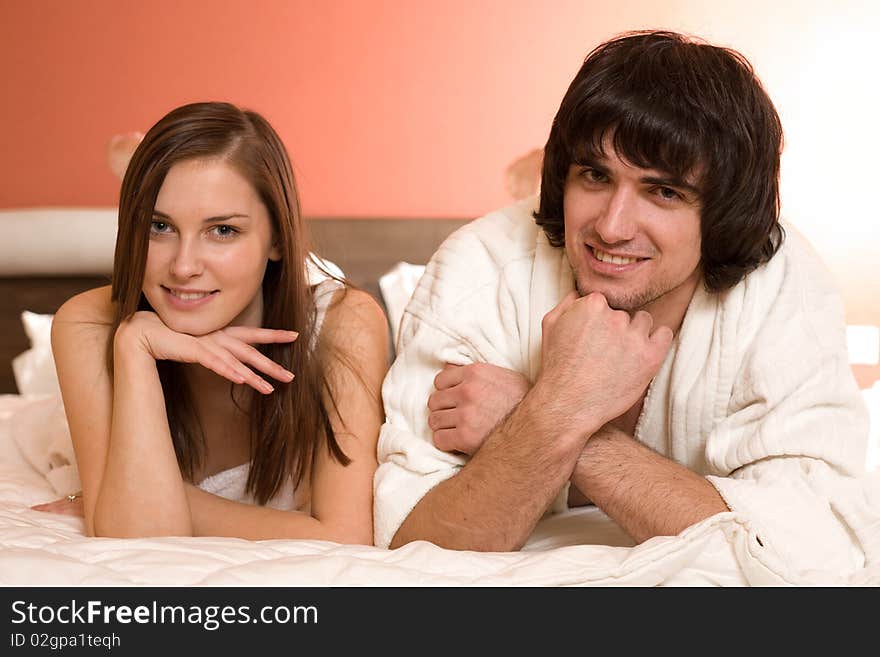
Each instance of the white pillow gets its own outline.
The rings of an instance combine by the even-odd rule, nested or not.
[[[868,472],[880,469],[880,380],[874,383],[873,387],[862,391],[863,395],[869,414],[869,433],[867,463],[867,468]]]
[[[0,210],[0,223],[4,228],[4,239],[0,241],[0,275],[25,276],[48,274],[68,275],[79,274],[105,274],[112,271],[117,224],[117,211],[116,207],[91,208],[67,207],[8,209]]]
[[[417,265],[405,262],[399,262],[379,279],[379,286],[386,308],[387,314],[392,332],[392,340],[396,349],[399,326],[404,311],[425,269],[425,265]]]
[[[26,461],[50,483],[57,495],[68,495],[81,490],[79,473],[61,397],[57,395],[46,397],[31,397],[11,415],[9,427],[13,439]]]
[[[24,329],[30,341],[31,347],[14,358],[12,362],[13,375],[20,395],[31,396],[60,394],[56,371],[51,349],[50,335],[52,322],[54,315],[50,314],[39,314],[28,311],[24,311],[21,316]]]

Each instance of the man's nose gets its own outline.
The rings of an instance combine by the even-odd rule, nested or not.
[[[634,214],[637,210],[637,200],[635,191],[624,186],[617,186],[611,190],[607,198],[607,202],[595,226],[596,231],[603,242],[610,245],[631,240],[635,237],[636,227],[636,218]]]
[[[203,265],[199,245],[196,238],[182,238],[178,241],[178,247],[171,265],[171,271],[172,275],[180,279],[189,279],[202,273]]]

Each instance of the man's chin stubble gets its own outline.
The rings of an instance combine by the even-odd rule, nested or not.
[[[610,308],[614,310],[621,310],[631,314],[643,309],[650,303],[654,301],[661,296],[652,291],[649,291],[639,296],[628,299],[620,299],[610,298],[606,293],[602,292]],[[576,289],[579,297],[583,297],[597,290],[590,290],[583,288],[578,282]]]

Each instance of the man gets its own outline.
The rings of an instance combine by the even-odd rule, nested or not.
[[[665,32],[633,33],[602,44],[588,56],[562,101],[545,148],[539,208],[524,202],[473,222],[447,239],[429,264],[401,322],[398,354],[383,387],[387,418],[381,434],[375,488],[376,544],[393,547],[424,539],[447,548],[500,551],[520,549],[546,511],[592,500],[637,542],[672,534],[729,509],[747,516],[785,559],[793,553],[785,538],[811,522],[835,547],[848,546],[847,529],[815,518],[814,510],[828,508],[827,482],[863,471],[868,420],[847,361],[841,301],[821,264],[797,235],[778,225],[778,182],[782,132],[777,113],[746,60],[737,53]]]

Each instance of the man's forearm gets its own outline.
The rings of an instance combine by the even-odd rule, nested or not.
[[[572,483],[625,530],[635,540],[640,543],[655,536],[676,535],[688,527],[715,514],[729,510],[718,492],[709,481],[681,465],[658,454],[617,429],[606,426],[589,439],[572,474]]]
[[[575,462],[582,450],[587,432],[575,429],[568,432],[545,411],[546,405],[541,394],[533,389],[516,409],[486,440],[478,452],[459,473],[438,485],[422,498],[398,530],[391,544],[395,548],[415,540],[426,540],[450,549],[489,551],[509,551],[521,548],[544,513],[570,476]]]

